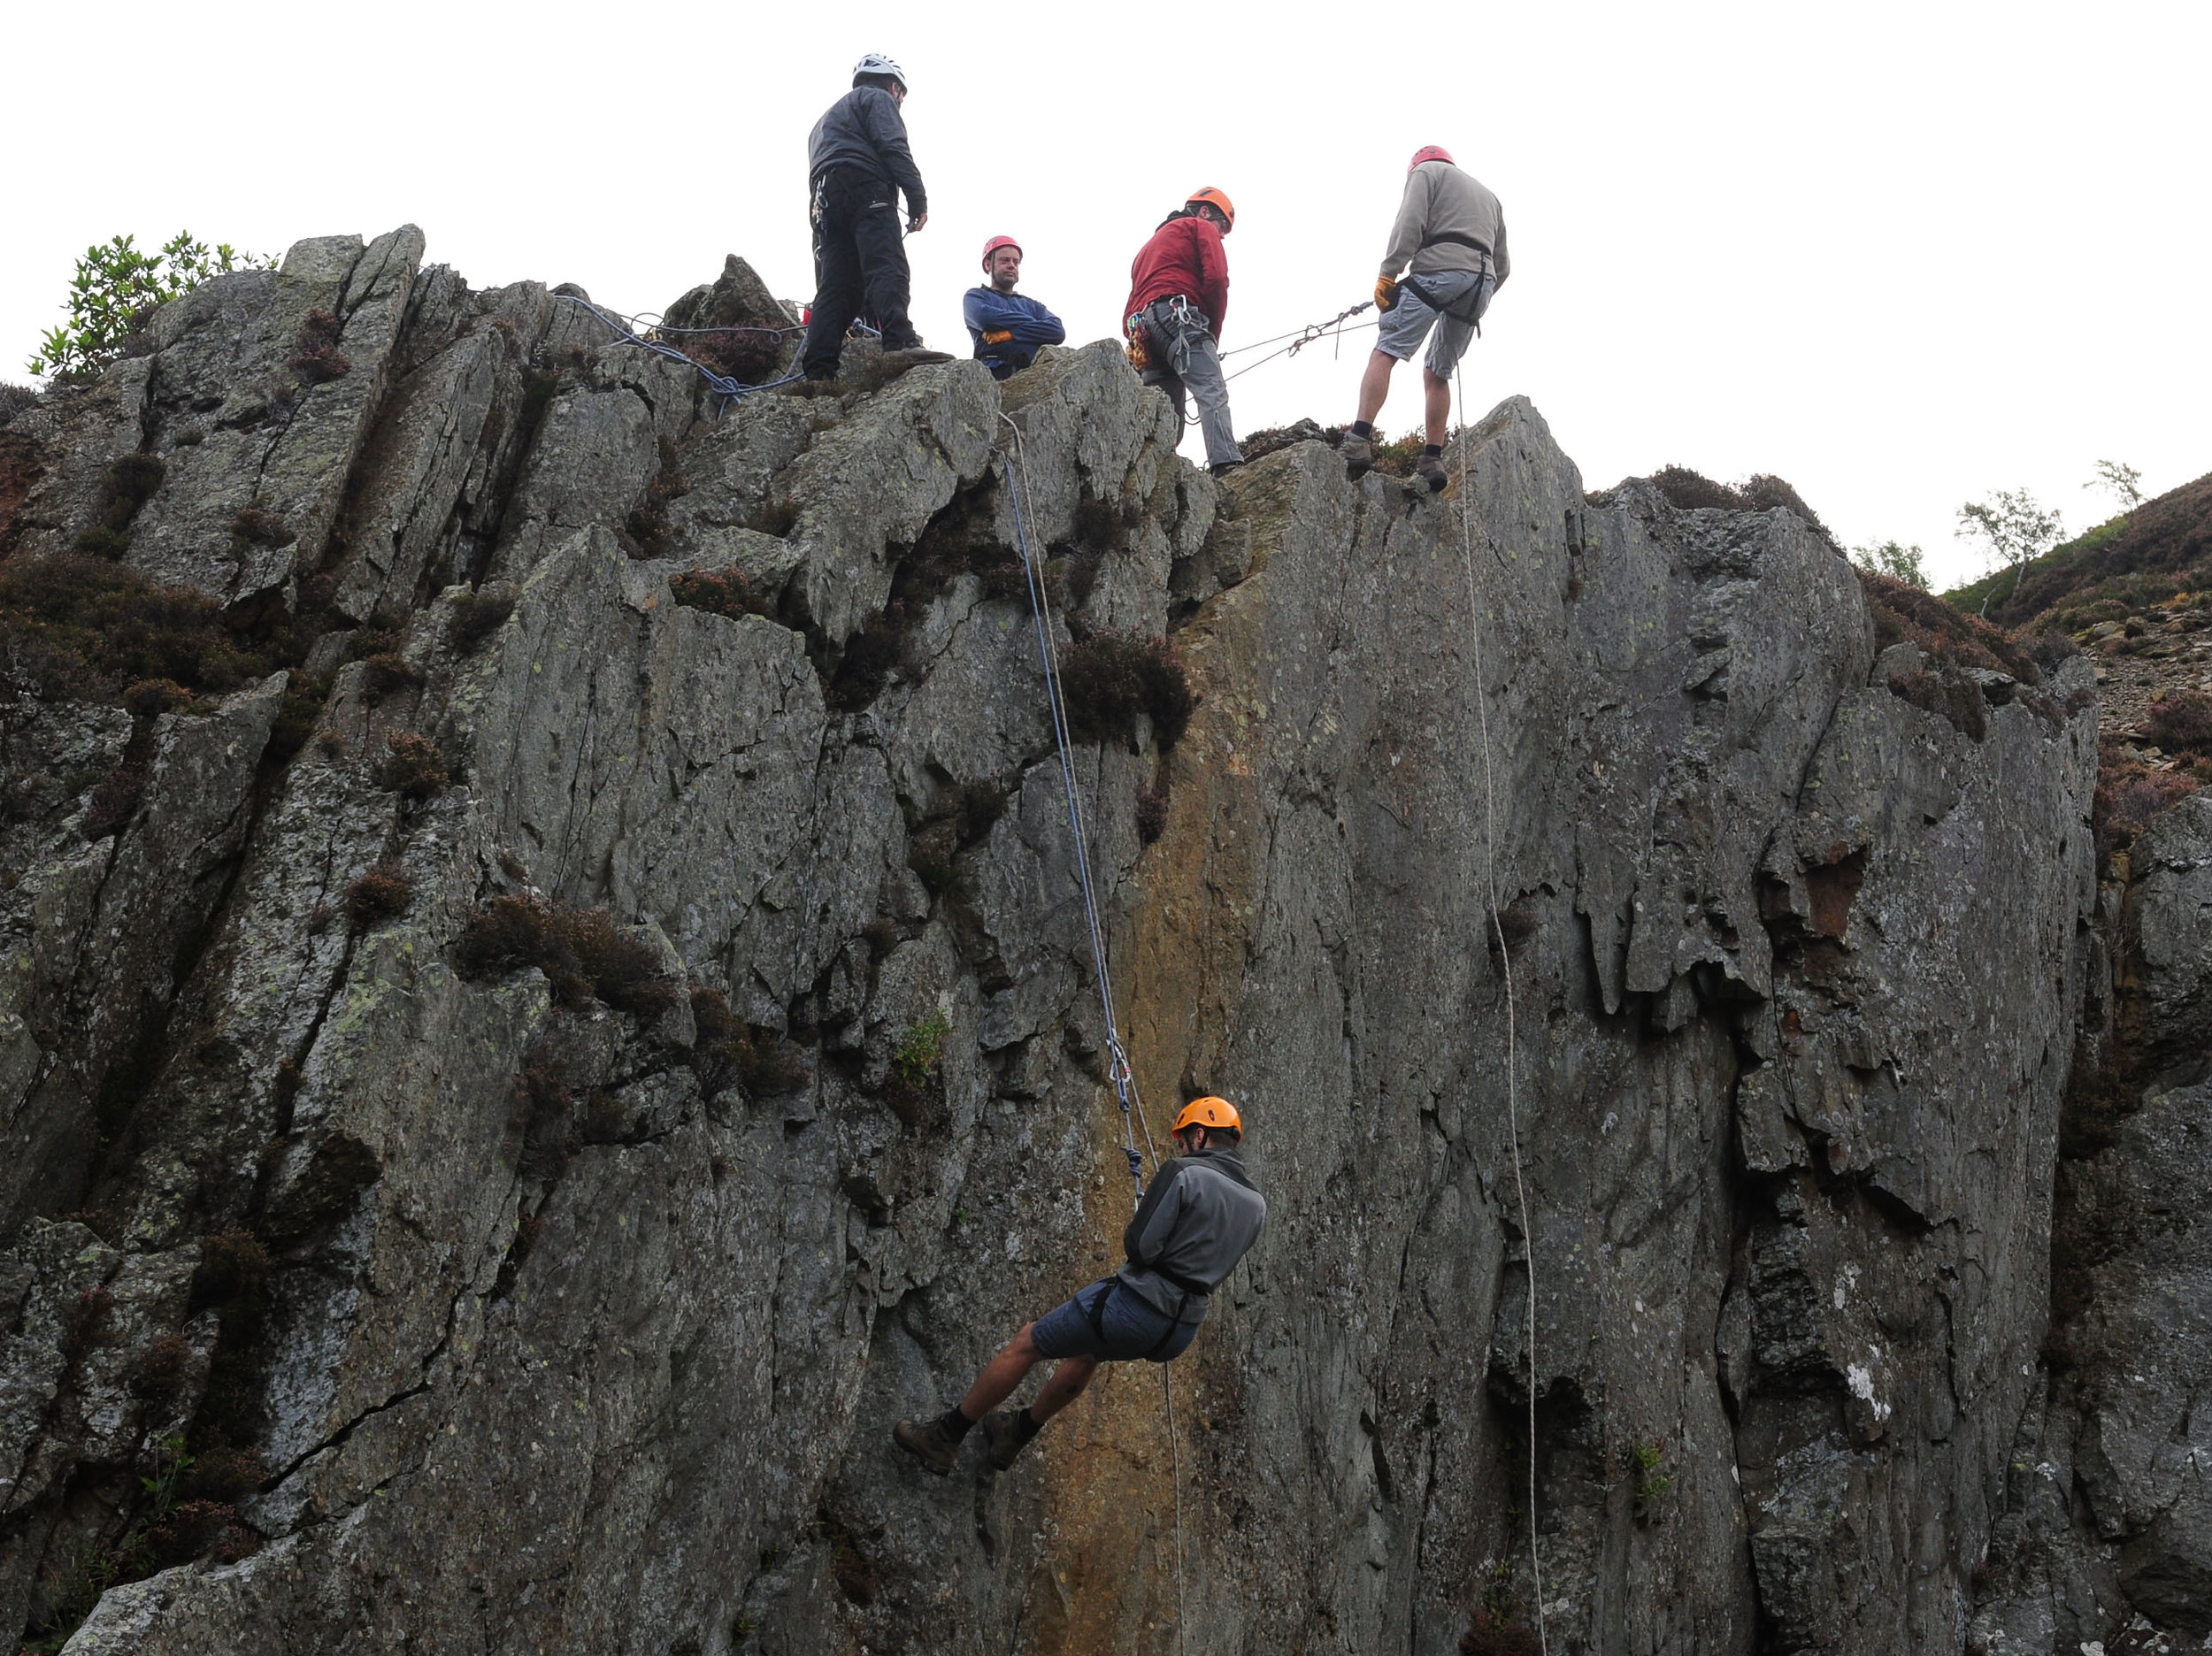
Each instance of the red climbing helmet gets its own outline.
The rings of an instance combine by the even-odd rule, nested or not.
[[[1432,160],[1439,160],[1453,165],[1453,157],[1443,147],[1435,145],[1427,145],[1417,150],[1409,165],[1409,173],[1425,163]]]
[[[1192,1100],[1184,1106],[1175,1120],[1172,1131],[1179,1133],[1192,1125],[1241,1132],[1240,1116],[1233,1105],[1225,1099],[1216,1096],[1205,1096]]]
[[[1015,237],[1001,234],[991,237],[986,243],[982,251],[982,264],[984,270],[988,271],[993,254],[1001,248],[1012,247],[1018,252],[1024,251]]]

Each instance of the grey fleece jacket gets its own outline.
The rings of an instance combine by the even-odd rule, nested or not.
[[[1234,1150],[1209,1148],[1194,1155],[1174,1157],[1161,1166],[1124,1236],[1127,1261],[1118,1272],[1119,1280],[1161,1314],[1189,1324],[1202,1322],[1210,1303],[1210,1290],[1217,1287],[1262,1232],[1266,1205]],[[1202,1286],[1208,1292],[1179,1286],[1171,1277]]]
[[[1489,253],[1496,287],[1502,288],[1510,270],[1502,211],[1497,197],[1477,180],[1450,163],[1434,159],[1412,169],[1379,273],[1394,280],[1409,267],[1412,274],[1483,270],[1483,249]],[[1463,236],[1480,244],[1479,249],[1457,241],[1437,239],[1448,235]]]

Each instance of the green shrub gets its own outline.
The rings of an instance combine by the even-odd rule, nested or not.
[[[721,992],[706,985],[693,985],[689,995],[697,1035],[692,1062],[706,1094],[712,1098],[733,1081],[751,1098],[769,1097],[795,1092],[806,1081],[806,1068],[772,1031],[743,1024],[737,1019]]]
[[[196,693],[230,691],[266,674],[273,666],[222,623],[219,606],[193,590],[163,586],[105,558],[59,555],[0,561],[0,671],[47,700],[116,701],[127,686],[144,679],[169,679]]]
[[[775,606],[755,590],[742,571],[733,568],[717,571],[692,571],[674,575],[670,581],[671,593],[680,605],[733,619],[748,615],[773,619]]]
[[[444,755],[434,741],[419,732],[396,731],[388,733],[387,741],[389,755],[380,778],[382,786],[412,801],[422,801],[444,788],[450,778]]]
[[[80,531],[72,542],[73,551],[84,556],[119,561],[127,553],[131,540],[127,534],[101,523]]]
[[[2200,690],[2180,689],[2153,700],[2147,711],[2147,732],[2155,744],[2170,753],[2212,754],[2212,697]]]
[[[503,587],[487,586],[471,594],[463,594],[454,602],[449,639],[457,652],[468,655],[497,631],[514,611],[516,601],[512,592]]]
[[[234,512],[229,526],[235,544],[252,546],[278,547],[287,544],[296,537],[280,518],[257,506],[250,504]]]
[[[949,1018],[942,1009],[933,1009],[926,1017],[908,1028],[893,1052],[883,1090],[886,1103],[906,1126],[918,1127],[942,1108],[941,1061],[945,1044],[953,1029]]]
[[[141,253],[129,234],[92,246],[77,260],[67,302],[68,325],[48,330],[27,365],[32,375],[91,375],[122,354],[129,340],[152,310],[217,274],[239,269],[272,268],[273,262],[242,255],[226,242],[211,248],[181,231],[153,254]]]
[[[349,359],[336,349],[342,326],[334,312],[320,308],[309,310],[301,323],[288,364],[303,385],[312,386],[349,374],[352,366]]]
[[[349,886],[343,905],[350,929],[357,934],[405,913],[412,900],[412,881],[397,861],[388,857],[379,862]]]
[[[457,956],[464,975],[482,978],[534,965],[545,974],[557,998],[573,1006],[593,999],[649,1019],[674,1006],[681,986],[661,969],[658,955],[646,940],[618,926],[604,908],[580,912],[526,896],[501,895],[478,908],[457,944]]]
[[[1179,659],[1166,640],[1104,631],[1069,650],[1062,662],[1060,676],[1072,735],[1079,740],[1133,740],[1138,715],[1149,716],[1156,741],[1163,749],[1171,747],[1181,736],[1197,703]]]

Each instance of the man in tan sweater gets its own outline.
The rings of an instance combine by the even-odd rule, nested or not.
[[[1392,371],[1435,332],[1425,361],[1425,446],[1417,473],[1432,491],[1442,491],[1447,480],[1440,456],[1450,410],[1450,378],[1494,295],[1509,273],[1504,220],[1497,196],[1458,166],[1441,147],[1427,146],[1415,153],[1374,296],[1383,314],[1378,343],[1361,381],[1358,417],[1339,448],[1355,480],[1374,464],[1373,423],[1386,398]]]

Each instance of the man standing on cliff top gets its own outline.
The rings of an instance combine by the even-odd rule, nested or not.
[[[1011,235],[996,235],[985,243],[982,265],[988,282],[969,289],[964,299],[964,318],[974,344],[974,356],[990,367],[995,378],[1002,381],[1030,364],[1041,345],[1064,343],[1066,333],[1060,320],[1041,303],[1014,293],[1023,259],[1023,248]]]
[[[1217,1289],[1262,1231],[1266,1206],[1239,1156],[1240,1117],[1224,1098],[1202,1097],[1185,1105],[1173,1127],[1180,1154],[1161,1166],[1124,1236],[1126,1262],[1116,1275],[1094,1284],[1044,1317],[1025,1325],[981,1373],[963,1399],[939,1416],[898,1422],[894,1441],[938,1476],[951,1473],[967,1431],[980,1421],[989,1465],[1005,1470],[1045,1423],[1086,1389],[1101,1361],[1170,1361],[1190,1346]],[[1056,1359],[1059,1365],[1027,1408],[994,1412],[1039,1361]]]
[[[1162,222],[1133,262],[1131,292],[1124,308],[1130,355],[1145,384],[1166,389],[1180,419],[1184,418],[1186,387],[1196,402],[1210,469],[1217,476],[1244,462],[1233,432],[1225,380],[1217,349],[1225,318],[1229,279],[1223,238],[1233,229],[1234,209],[1224,191],[1209,187],[1194,192],[1183,207]]]
[[[808,380],[834,380],[847,330],[864,312],[880,328],[886,358],[900,367],[951,360],[943,353],[926,352],[909,318],[910,272],[902,245],[896,197],[903,191],[909,213],[904,231],[918,234],[928,221],[926,191],[909,144],[900,109],[907,94],[904,73],[894,61],[872,52],[855,67],[851,91],[832,106],[814,126],[809,140],[810,213],[818,284],[801,357]]]
[[[1340,446],[1351,479],[1362,477],[1374,464],[1373,422],[1383,406],[1395,364],[1411,356],[1435,327],[1424,369],[1425,446],[1416,472],[1433,493],[1447,487],[1441,456],[1450,410],[1450,379],[1490,302],[1509,273],[1505,227],[1498,197],[1455,165],[1443,148],[1427,145],[1412,157],[1398,215],[1375,290],[1375,303],[1383,315],[1378,342],[1361,383],[1357,418]]]

